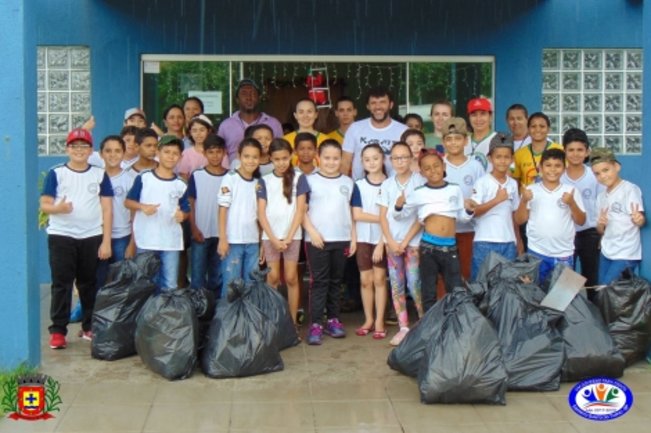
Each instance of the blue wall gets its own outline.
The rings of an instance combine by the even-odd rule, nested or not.
[[[97,0],[81,2],[71,0],[40,1],[37,18],[37,44],[83,44],[91,47],[93,111],[98,121],[96,135],[100,137],[117,130],[121,126],[123,109],[139,104],[139,56],[146,53],[167,54],[280,54],[382,55],[493,55],[496,59],[496,117],[498,129],[506,128],[501,114],[513,102],[522,102],[532,111],[538,111],[541,103],[541,60],[543,48],[594,47],[651,47],[650,29],[643,27],[643,11],[648,23],[651,14],[641,0],[593,0],[589,6],[579,0],[521,0],[494,2],[478,0],[458,0],[453,3],[443,0],[241,0],[205,1],[205,11],[201,7],[201,1],[153,0],[145,3],[126,0]],[[651,160],[647,151],[643,156],[622,158],[625,177],[640,185],[647,196],[651,194],[642,173]],[[41,234],[40,276],[42,281],[48,281],[44,238]],[[645,74],[645,107],[650,104],[651,80]],[[57,162],[55,158],[40,158],[39,169],[43,170]],[[645,113],[644,126],[645,137],[651,133],[651,117]],[[651,242],[649,230],[644,229],[644,244],[647,250]],[[651,276],[651,260],[645,260],[645,276]],[[651,56],[647,55],[645,62],[648,67]]]

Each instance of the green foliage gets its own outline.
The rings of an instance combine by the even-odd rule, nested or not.
[[[62,400],[59,394],[60,388],[60,384],[56,381],[50,377],[48,377],[45,388],[45,412],[59,411],[58,405],[62,404]]]

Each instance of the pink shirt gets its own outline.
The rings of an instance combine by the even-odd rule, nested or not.
[[[192,146],[184,150],[181,158],[175,169],[176,173],[184,175],[187,179],[194,170],[203,168],[207,165],[208,161],[202,153],[197,151],[195,147]],[[229,168],[229,159],[227,154],[222,161],[222,166],[227,169]]]

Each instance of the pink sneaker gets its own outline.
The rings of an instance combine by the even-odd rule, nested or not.
[[[405,337],[409,331],[409,328],[405,327],[402,327],[398,333],[390,340],[390,345],[394,346],[398,346]]]
[[[93,337],[93,335],[92,331],[85,331],[81,330],[78,335],[81,338],[88,341],[92,341]]]

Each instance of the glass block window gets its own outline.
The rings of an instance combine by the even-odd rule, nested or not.
[[[559,142],[564,131],[573,126],[586,130],[592,147],[605,146],[620,154],[642,154],[642,49],[543,49],[542,110],[549,115],[551,122],[551,138]]]
[[[81,126],[91,113],[91,102],[90,51],[88,47],[78,46],[37,46],[37,103],[38,125],[38,155],[57,155],[65,153],[65,141],[68,131],[73,128]]]

